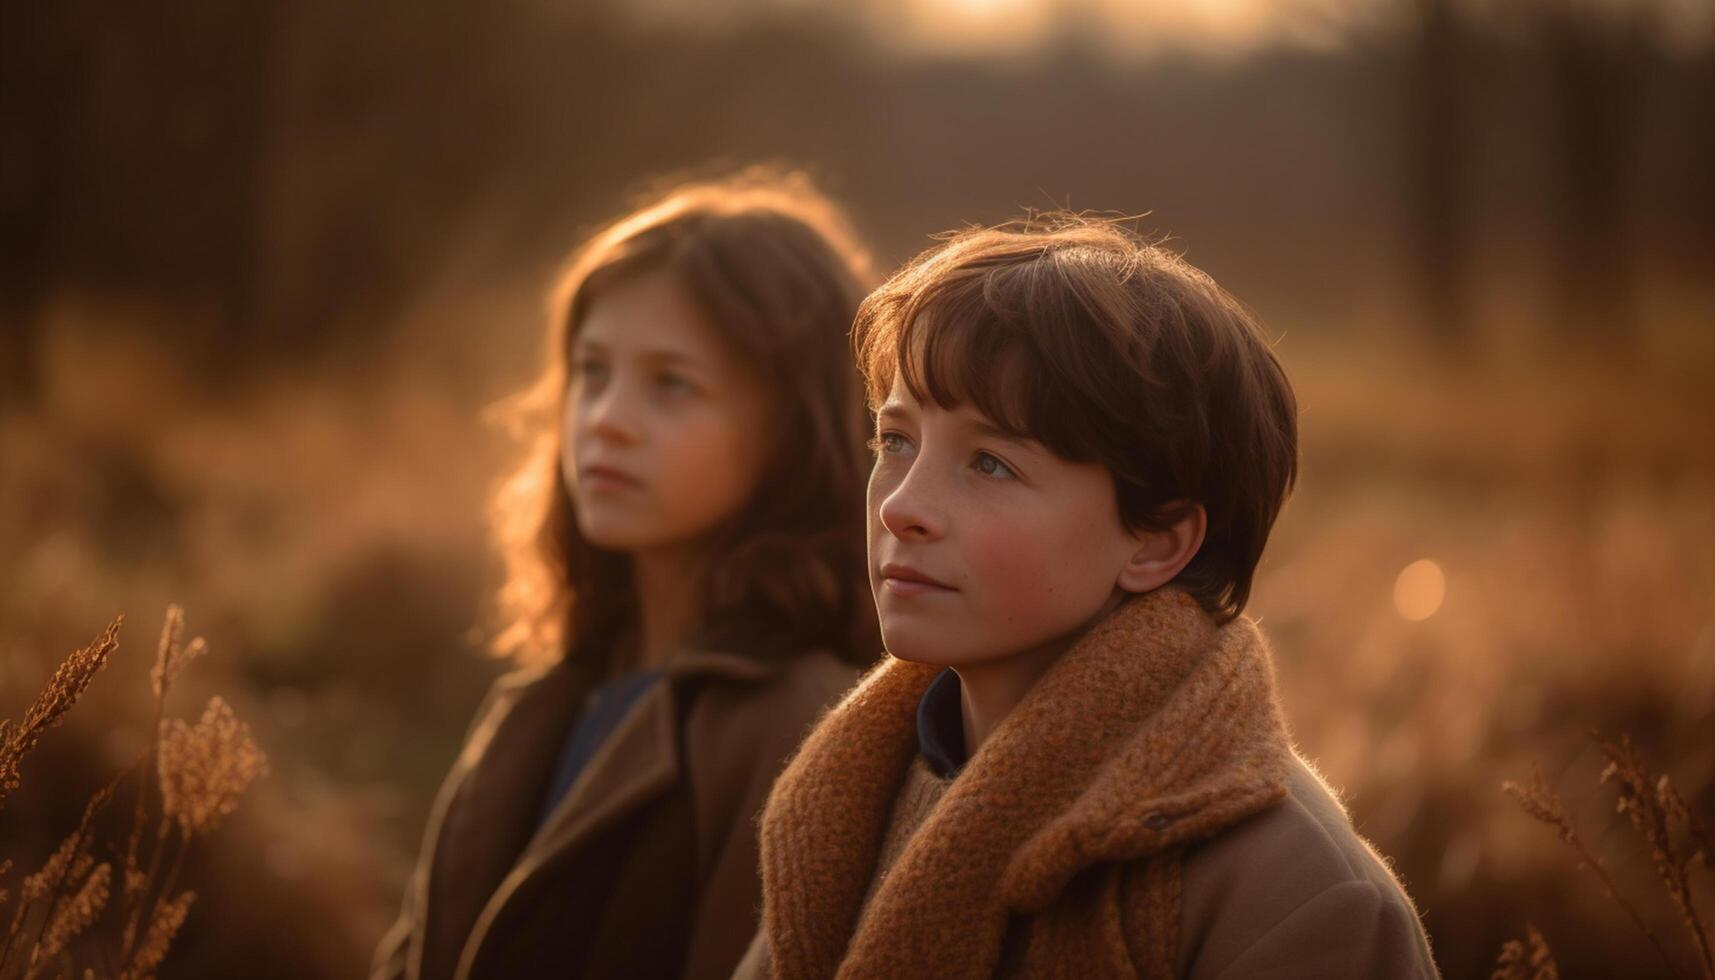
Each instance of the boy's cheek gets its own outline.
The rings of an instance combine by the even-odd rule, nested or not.
[[[1056,592],[1054,561],[1039,525],[1034,528],[1028,525],[1010,524],[989,529],[971,541],[967,553],[970,559],[967,569],[977,587],[976,591],[987,611],[1009,625],[1027,625]]]

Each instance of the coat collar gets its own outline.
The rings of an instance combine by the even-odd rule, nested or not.
[[[467,976],[475,965],[485,937],[518,890],[545,865],[582,846],[673,785],[682,770],[677,734],[677,690],[707,679],[760,682],[784,670],[785,660],[765,660],[735,652],[688,648],[677,653],[663,668],[664,681],[647,691],[608,738],[547,821],[535,824],[544,777],[563,742],[564,731],[595,682],[573,659],[519,669],[498,678],[435,807],[419,872],[427,884],[421,900],[431,936],[414,936],[414,976],[429,966],[436,975]]]
[[[957,936],[962,968],[947,976],[988,977],[994,971],[1009,914],[1030,914],[1050,906],[1077,872],[1095,865],[1125,863],[1198,840],[1282,797],[1289,749],[1275,699],[1268,648],[1253,623],[1243,617],[1219,628],[1188,594],[1170,587],[1131,600],[1095,626],[1052,666],[974,755],[909,843],[867,904],[863,904],[893,801],[917,747],[914,711],[939,668],[887,658],[820,725],[777,784],[763,819],[765,923],[778,977],[788,980],[835,977],[910,977],[928,962],[948,963],[947,936]]]

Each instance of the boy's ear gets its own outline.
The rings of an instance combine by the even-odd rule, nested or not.
[[[1207,520],[1205,508],[1198,503],[1176,522],[1163,530],[1141,530],[1132,534],[1135,545],[1129,558],[1120,571],[1116,585],[1125,591],[1139,594],[1151,591],[1171,581],[1197,554],[1204,540]]]

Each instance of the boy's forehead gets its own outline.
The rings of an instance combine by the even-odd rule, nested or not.
[[[955,421],[971,429],[1022,441],[1036,441],[1028,436],[1013,433],[985,413],[976,405],[968,401],[945,407],[932,403],[925,405],[912,393],[900,374],[896,372],[890,392],[877,411],[878,417],[901,416],[917,417],[928,414],[939,414],[949,416]]]
[[[903,373],[895,369],[888,393],[879,408],[880,412],[906,407],[915,408],[919,405],[918,401],[904,381]]]

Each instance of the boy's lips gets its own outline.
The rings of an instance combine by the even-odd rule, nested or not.
[[[956,589],[911,566],[899,563],[885,563],[880,570],[883,586],[895,595],[910,596],[956,592]]]

